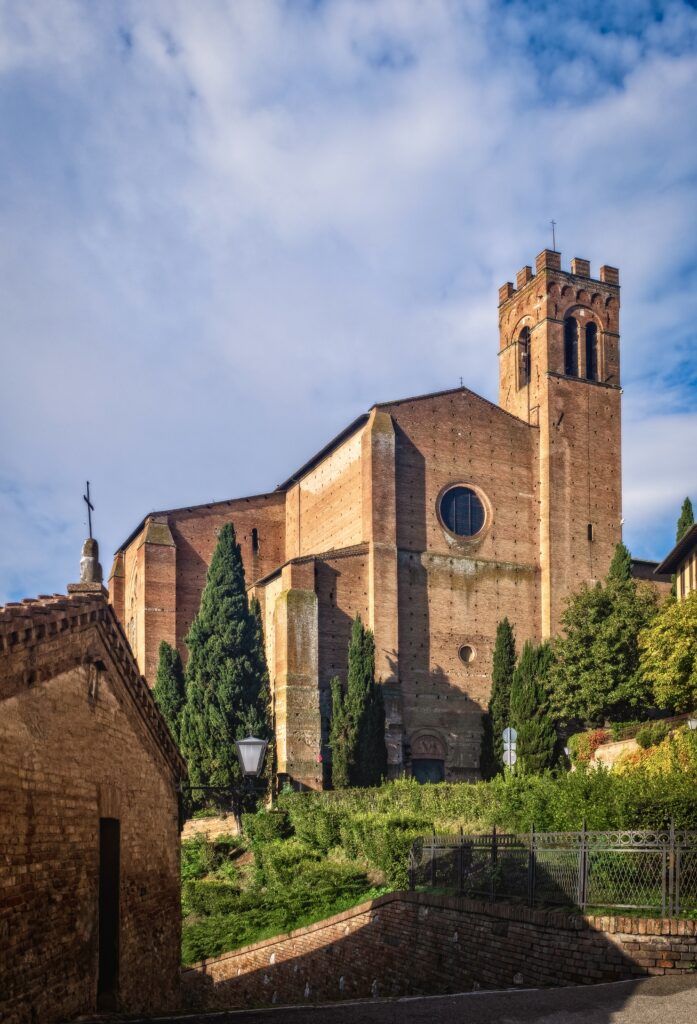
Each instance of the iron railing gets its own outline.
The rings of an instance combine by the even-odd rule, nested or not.
[[[410,889],[436,889],[489,900],[514,900],[533,906],[575,906],[584,909],[638,910],[670,916],[697,909],[697,832],[679,831],[671,827],[660,831],[590,831],[547,833],[533,831],[523,834],[493,833],[476,835],[430,835],[415,841],[409,855]]]

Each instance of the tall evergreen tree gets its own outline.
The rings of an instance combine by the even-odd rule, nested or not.
[[[153,690],[153,696],[175,740],[179,743],[180,729],[180,720],[185,701],[185,692],[184,673],[181,658],[177,650],[164,640],[159,646],[159,656],[156,680]]]
[[[570,598],[562,618],[564,634],[555,641],[550,696],[553,712],[560,721],[567,723],[574,721],[590,725],[601,724],[607,718],[621,720],[641,713],[652,705],[651,687],[640,671],[639,633],[652,619],[656,610],[656,596],[649,585],[639,583],[631,577],[631,558],[625,546],[621,543],[617,548],[605,581],[590,588],[584,587]]]
[[[683,503],[677,525],[676,532],[676,543],[679,542],[695,522],[693,507],[690,497],[686,497]]]
[[[222,791],[234,788],[242,778],[234,741],[250,733],[267,739],[270,735],[270,718],[268,698],[268,678],[261,640],[261,624],[258,612],[248,604],[243,564],[232,524],[225,524],[221,530],[208,572],[199,610],[186,639],[189,655],[186,671],[186,704],[182,714],[180,735],[182,751],[187,761],[192,788],[198,785],[220,786]]]
[[[503,730],[510,725],[510,705],[512,680],[516,662],[515,639],[512,627],[507,617],[498,623],[493,655],[492,684],[489,709],[491,743],[493,748],[493,773],[503,771]]]
[[[332,752],[331,773],[332,786],[336,789],[342,789],[350,786],[350,772],[354,746],[354,731],[347,712],[346,703],[340,678],[336,676],[331,679],[332,714],[330,730],[329,745]]]
[[[553,722],[549,714],[547,694],[547,677],[552,660],[552,651],[548,642],[537,646],[527,641],[513,675],[510,699],[511,721],[517,732],[517,770],[524,774],[537,774],[553,765],[555,756],[556,734]]]
[[[339,679],[332,680],[332,705],[333,717],[330,738],[332,753],[332,783],[337,788],[347,785],[362,786],[378,785],[386,773],[387,761],[385,738],[385,714],[382,687],[375,680],[375,657],[374,638],[372,632],[364,627],[358,614],[353,624],[348,656],[348,670],[346,694],[342,695]]]

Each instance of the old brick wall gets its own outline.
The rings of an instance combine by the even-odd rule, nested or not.
[[[188,654],[184,639],[199,608],[208,569],[221,527],[229,521],[234,525],[243,560],[247,585],[251,585],[283,564],[285,551],[285,493],[274,493],[155,514],[146,521],[143,529],[126,547],[115,563],[123,577],[112,575],[110,582],[110,597],[130,642],[141,670],[151,686],[155,683],[160,642],[164,640],[176,645],[185,662]]]
[[[697,922],[612,917],[590,918],[426,894],[394,893],[303,929],[215,958],[183,973],[183,994],[189,1007],[228,1008],[331,1001],[374,996],[403,996],[467,991],[475,987],[539,986],[594,983],[650,974],[693,972],[697,961]]]
[[[446,747],[446,777],[452,779],[477,778],[481,713],[488,704],[493,647],[497,623],[507,615],[514,626],[519,643],[539,637],[539,559],[535,481],[537,431],[468,391],[458,391],[432,398],[393,404],[388,408],[396,424],[396,485],[397,499],[399,674],[405,733],[410,742],[419,731],[432,731]],[[472,486],[479,492],[487,510],[487,522],[475,539],[456,539],[439,521],[438,500],[445,488],[456,483]],[[464,644],[472,647],[474,659],[465,665],[457,653]]]
[[[99,817],[117,817],[121,824],[121,873],[120,992],[125,1008],[134,1011],[168,1008],[175,1001],[180,937],[179,842],[175,784],[142,721],[114,679],[114,668],[105,650],[99,653],[107,668],[97,673],[93,663],[69,669],[4,698],[0,706],[0,1015],[7,1024],[61,1021],[95,1009],[98,944],[97,922]],[[95,626],[71,636],[58,635],[53,644],[60,659],[95,655]]]
[[[233,523],[241,550],[247,586],[276,569],[284,560],[285,534],[285,496],[281,491],[270,494],[216,504],[206,507],[179,511],[168,518],[177,549],[177,635],[179,650],[185,660],[187,655],[184,639],[199,608],[201,595],[220,529],[227,522]],[[253,530],[256,530],[257,549],[253,543]]]
[[[546,636],[557,633],[566,599],[584,583],[591,583],[604,576],[621,535],[621,456],[619,322],[619,276],[613,267],[601,267],[599,280],[591,279],[589,261],[572,259],[570,273],[562,270],[560,253],[544,250],[537,258],[534,275],[529,267],[518,272],[515,289],[510,282],[500,289],[500,373],[499,404],[539,428],[539,495],[542,634]],[[578,376],[565,376],[564,345],[564,318],[573,315],[579,325]],[[597,380],[586,380],[585,325],[594,322],[598,332],[599,356]],[[529,383],[521,386],[519,340],[524,327],[530,331],[531,358]]]
[[[361,432],[358,431],[341,444],[315,467],[307,472],[287,491],[286,548],[286,559],[352,546],[363,541],[361,470]]]

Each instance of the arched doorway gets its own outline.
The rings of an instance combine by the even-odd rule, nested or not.
[[[439,736],[433,733],[422,732],[411,738],[411,774],[421,784],[442,782],[445,778],[445,765],[446,745]]]

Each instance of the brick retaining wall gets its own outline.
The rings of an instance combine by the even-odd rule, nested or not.
[[[400,892],[387,895],[320,922],[199,964],[182,973],[184,999],[189,1007],[227,1008],[330,1001],[371,996],[394,996],[456,992],[479,987],[542,986],[602,982],[643,975],[692,972],[697,967],[697,921],[582,916],[433,895]]]

